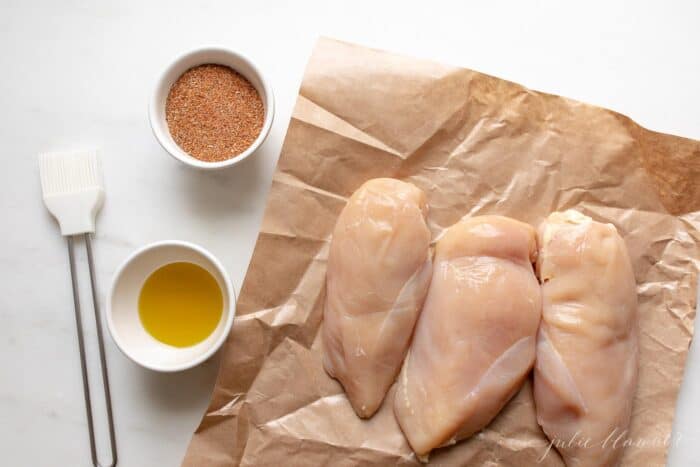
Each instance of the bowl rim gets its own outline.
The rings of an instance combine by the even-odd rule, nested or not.
[[[150,97],[148,111],[150,127],[154,136],[162,148],[175,159],[191,167],[202,170],[214,170],[233,166],[246,159],[251,155],[262,145],[269,135],[274,119],[275,107],[274,94],[268,80],[254,62],[244,55],[229,48],[219,45],[203,45],[189,50],[176,56],[159,75]],[[208,53],[219,53],[233,57],[243,62],[252,69],[260,81],[265,97],[264,107],[265,117],[260,133],[254,142],[245,150],[239,154],[229,159],[213,162],[201,161],[188,154],[175,143],[171,144],[164,132],[170,133],[166,121],[164,125],[155,122],[160,120],[157,115],[159,105],[156,98],[165,87],[165,78],[183,61],[194,56],[207,54]],[[200,64],[212,63],[203,59]],[[221,63],[237,71],[236,67]]]
[[[237,298],[230,277],[219,260],[205,248],[190,242],[179,240],[163,240],[147,244],[132,252],[120,265],[114,273],[107,296],[105,307],[105,312],[108,330],[112,339],[122,354],[135,363],[149,370],[167,373],[173,373],[189,369],[199,365],[208,359],[220,349],[230,334],[236,312]],[[190,249],[204,256],[217,270],[223,279],[225,291],[229,299],[228,313],[221,336],[212,344],[210,348],[200,355],[185,363],[170,367],[161,367],[143,362],[133,353],[126,348],[116,331],[113,319],[112,303],[116,286],[122,276],[135,259],[152,250],[164,246],[177,246]]]

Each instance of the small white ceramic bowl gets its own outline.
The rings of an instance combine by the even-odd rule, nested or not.
[[[131,254],[117,270],[107,297],[106,314],[109,332],[119,349],[129,358],[139,365],[152,370],[164,372],[173,372],[187,369],[202,363],[216,352],[224,342],[230,331],[235,313],[235,294],[230,280],[224,268],[216,258],[203,248],[188,242],[178,241],[163,241],[148,245]],[[224,307],[220,321],[214,331],[203,341],[193,346],[181,348],[170,346],[155,339],[144,328],[139,317],[138,302],[141,289],[146,279],[158,268],[173,262],[188,262],[196,264],[207,270],[216,280],[222,292]]]
[[[202,47],[186,53],[179,57],[163,72],[158,81],[149,106],[149,116],[151,127],[156,138],[163,148],[176,159],[192,167],[200,169],[218,169],[232,166],[249,157],[264,141],[269,133],[273,121],[274,111],[274,100],[272,90],[260,71],[249,59],[233,51],[220,47]],[[168,94],[172,85],[184,72],[193,67],[205,64],[218,64],[230,67],[246,78],[257,90],[263,102],[265,113],[263,126],[257,139],[242,153],[230,159],[216,162],[209,162],[198,160],[181,149],[173,139],[169,131],[166,119],[165,107]]]

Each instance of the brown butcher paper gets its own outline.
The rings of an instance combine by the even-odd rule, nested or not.
[[[393,388],[376,416],[364,422],[355,415],[339,384],[323,371],[320,338],[328,241],[336,219],[351,193],[371,177],[396,177],[424,189],[429,201],[429,224],[434,238],[464,215],[500,214],[538,225],[551,211],[575,208],[597,220],[615,224],[627,244],[635,272],[639,302],[640,361],[639,380],[630,431],[620,442],[628,443],[623,460],[625,466],[660,466],[665,464],[677,395],[693,330],[700,247],[700,142],[645,130],[621,114],[557,96],[532,91],[516,84],[466,69],[433,63],[321,38],[308,64],[274,177],[260,233],[237,306],[237,316],[225,348],[212,401],[192,439],[184,460],[184,466],[419,465],[396,423],[392,412]],[[432,452],[430,464],[446,466],[562,466],[563,462],[537,425],[530,380],[490,425],[468,440]]]

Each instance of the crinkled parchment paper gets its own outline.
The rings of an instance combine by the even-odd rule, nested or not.
[[[261,230],[238,303],[237,317],[225,349],[212,401],[192,440],[184,461],[185,466],[388,465],[419,465],[395,422],[389,402],[369,421],[358,420],[338,384],[323,372],[319,339],[329,235],[348,196],[368,178],[384,176],[410,181],[426,191],[430,206],[429,223],[434,236],[466,214],[502,214],[537,225],[549,212],[574,207],[599,220],[615,224],[628,244],[638,285],[641,347],[640,377],[629,440],[635,444],[626,449],[623,465],[664,465],[677,395],[692,334],[700,249],[700,142],[648,131],[621,114],[564,98],[532,91],[519,85],[476,72],[324,39],[318,42],[308,65],[272,184]],[[530,381],[491,424],[473,438],[433,453],[430,459],[435,465],[540,466],[563,465],[554,449],[546,455],[548,443],[536,422]]]

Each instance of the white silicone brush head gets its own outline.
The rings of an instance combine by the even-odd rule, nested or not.
[[[96,150],[88,151],[58,152],[40,154],[39,159],[40,176],[44,202],[49,210],[59,223],[62,235],[66,236],[91,232],[95,232],[95,218],[104,201],[104,189],[100,161]]]

